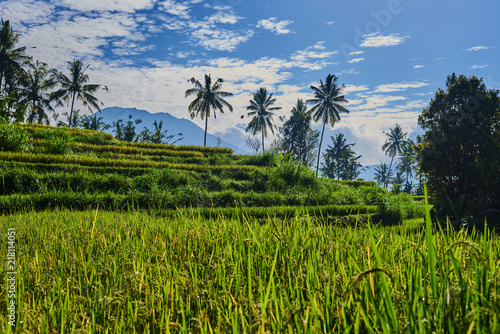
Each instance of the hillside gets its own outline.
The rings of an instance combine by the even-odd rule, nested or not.
[[[128,120],[129,115],[133,116],[133,120],[139,119],[143,121],[136,126],[140,131],[145,127],[151,129],[155,119],[158,122],[163,121],[164,128],[168,130],[168,135],[172,134],[183,133],[183,140],[177,143],[180,145],[199,145],[203,144],[204,130],[190,120],[182,118],[177,118],[166,112],[154,113],[154,114],[144,110],[134,108],[108,107],[101,110],[97,115],[103,118],[103,122],[107,124],[111,124],[119,119]],[[239,138],[238,143],[222,140],[220,147],[231,148],[235,154],[248,154],[251,153],[244,148],[237,146],[239,143],[245,145],[243,138]],[[207,132],[207,145],[216,147],[216,136]]]
[[[243,211],[248,217],[263,218],[268,216],[289,217],[308,215],[324,221],[341,222],[370,218],[389,224],[422,215],[422,206],[406,194],[395,196],[371,182],[356,181],[342,182],[318,178],[306,167],[296,165],[285,157],[269,154],[257,156],[234,155],[231,149],[221,148],[119,142],[108,134],[94,131],[31,125],[13,125],[2,127],[28,140],[23,152],[15,152],[16,148],[0,151],[0,181],[2,185],[0,193],[0,213],[61,208],[80,210],[95,208],[110,210],[149,209],[168,215],[169,210],[196,208],[198,214],[206,216],[236,216]]]

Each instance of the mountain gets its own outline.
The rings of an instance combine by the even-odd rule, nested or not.
[[[192,145],[201,146],[203,142],[204,130],[194,123],[189,120],[181,118],[177,118],[167,113],[162,112],[153,114],[147,111],[134,108],[108,107],[101,110],[97,117],[102,117],[104,123],[111,124],[119,119],[123,119],[124,123],[129,120],[129,115],[132,115],[132,120],[140,119],[143,121],[136,126],[136,132],[140,132],[146,127],[152,131],[154,119],[158,122],[163,121],[163,129],[168,130],[167,135],[182,133],[183,139],[176,144],[179,145]],[[223,139],[220,146],[233,149],[234,154],[251,154],[246,150],[234,145]],[[207,133],[207,146],[217,147],[217,139],[214,135]],[[112,132],[111,128],[108,132]]]

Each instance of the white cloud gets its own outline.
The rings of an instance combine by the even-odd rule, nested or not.
[[[335,23],[335,21],[330,21],[325,24],[330,25],[336,24]]]
[[[6,20],[10,20],[11,26],[13,22],[18,23],[24,22],[32,24],[38,24],[50,22],[50,19],[54,13],[55,5],[45,2],[34,2],[29,0],[13,1],[2,1],[0,8],[0,17]]]
[[[56,5],[66,7],[72,10],[80,11],[84,12],[95,11],[112,11],[132,13],[138,10],[151,9],[155,1],[156,0],[84,0],[86,1],[78,0],[57,0],[52,2],[56,4]]]
[[[329,58],[339,53],[336,51],[314,51],[317,50],[325,50],[324,41],[321,41],[312,46],[308,46],[305,50],[299,50],[292,54],[291,59],[298,61],[305,61],[309,59],[324,59]]]
[[[374,112],[380,112],[377,109],[385,106],[392,102],[406,100],[405,96],[397,96],[375,95],[370,95],[358,94],[358,96],[365,99],[365,104],[356,107],[357,110],[370,110]]]
[[[474,46],[476,47],[472,47],[468,49],[464,49],[463,51],[475,51],[491,49],[494,47],[478,46]]]
[[[353,56],[354,55],[360,55],[364,53],[364,51],[352,51],[354,52],[350,52],[349,55]]]
[[[471,69],[482,69],[487,67],[488,65],[489,64],[481,65],[475,65],[477,64],[473,65],[472,64]]]
[[[356,85],[348,84],[346,85],[345,85],[343,90],[344,94],[355,92],[365,91],[369,89],[366,85]]]
[[[351,69],[343,70],[342,69],[341,74],[351,74],[355,75],[360,73],[360,72],[355,70],[354,68],[349,68]]]
[[[423,65],[414,65],[413,68],[418,69],[424,68],[427,66]]]
[[[191,32],[190,37],[199,45],[208,50],[230,51],[235,51],[238,45],[247,41],[254,35],[253,30],[233,30],[214,28],[200,28]]]
[[[72,16],[58,20],[51,20],[47,23],[31,27],[23,35],[23,44],[29,47],[37,47],[30,52],[36,59],[42,60],[56,67],[65,67],[67,61],[76,58],[92,61],[103,55],[103,47],[110,46],[113,52],[120,55],[135,54],[152,48],[142,44],[145,38],[137,29],[138,25],[134,17],[127,13],[105,13],[97,16]]]
[[[305,50],[299,50],[293,53],[290,57],[292,61],[288,63],[288,67],[296,67],[305,68],[311,70],[319,70],[324,68],[329,65],[336,65],[336,63],[328,60],[338,53],[338,51],[327,51],[325,45],[324,47],[325,41],[320,41],[312,46],[308,46]]]
[[[235,13],[231,12],[227,13],[220,11],[210,16],[205,18],[205,20],[206,20],[213,23],[236,24],[240,19],[243,19],[243,17],[238,17]]]
[[[360,62],[366,59],[364,58],[355,58],[347,62],[350,63],[355,63]]]
[[[404,43],[406,36],[402,37],[397,34],[391,34],[386,36],[377,34],[364,35],[365,38],[361,44],[361,47],[385,47],[398,45]]]
[[[255,27],[259,28],[261,27],[274,33],[275,35],[286,34],[292,33],[292,30],[288,29],[286,27],[294,22],[290,20],[286,20],[280,21],[278,22],[276,17],[271,17],[268,19],[259,20],[257,26]]]
[[[428,86],[428,84],[424,82],[407,82],[405,83],[399,83],[385,84],[377,86],[375,91],[376,93],[381,92],[385,93],[389,92],[393,92],[404,91],[410,88],[420,88],[426,86]]]
[[[166,0],[160,4],[166,12],[172,15],[177,16],[180,18],[185,19],[189,19],[190,17],[189,13],[190,11],[190,6],[185,3],[178,3],[174,0]]]

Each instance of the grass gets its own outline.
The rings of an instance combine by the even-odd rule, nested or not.
[[[500,308],[500,237],[489,230],[456,232],[431,225],[428,201],[405,194],[393,195],[372,182],[356,181],[341,182],[318,178],[306,167],[294,165],[288,158],[269,153],[248,157],[231,155],[232,150],[168,145],[119,143],[112,136],[96,132],[35,126],[22,126],[11,133],[22,133],[29,147],[28,154],[1,149],[0,159],[0,243],[6,245],[8,228],[16,230],[17,300],[17,333],[313,333],[323,332],[368,333],[498,333]],[[6,315],[7,304],[5,284],[0,288],[0,312]],[[5,318],[0,316],[0,332],[10,332]],[[67,139],[72,143],[66,151],[61,145]],[[6,265],[1,265],[0,275],[6,276]]]
[[[18,214],[0,217],[0,229],[15,228],[17,236],[18,300],[18,333],[54,332],[201,333],[283,332],[298,333],[337,332],[361,333],[368,332],[395,333],[399,332],[494,333],[500,330],[500,286],[500,239],[489,232],[458,233],[433,229],[429,220],[413,220],[399,226],[362,228],[317,224],[308,219],[267,219],[263,222],[243,217],[210,219],[180,212],[176,216],[164,217],[138,212],[115,213],[95,210],[79,212],[57,211]],[[5,290],[1,291],[0,311],[6,314]],[[6,332],[5,318],[0,318],[0,328]],[[0,241],[5,244],[6,234],[2,232]],[[5,266],[0,266],[0,275],[5,275]]]

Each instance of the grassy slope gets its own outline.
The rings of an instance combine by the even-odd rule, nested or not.
[[[111,135],[93,131],[30,125],[15,127],[28,136],[31,147],[28,153],[0,151],[0,213],[61,208],[84,210],[98,207],[108,210],[126,210],[130,208],[155,210],[193,207],[219,209],[226,208],[225,215],[234,216],[238,206],[249,214],[258,212],[255,217],[262,217],[263,210],[253,207],[266,207],[265,214],[283,216],[281,206],[298,207],[293,213],[303,211],[300,207],[308,207],[315,217],[337,217],[360,213],[373,215],[375,220],[390,224],[422,215],[422,206],[407,195],[393,196],[372,182],[355,181],[343,182],[315,178],[312,172],[303,166],[297,166],[283,158],[270,154],[259,156],[234,156],[228,149],[222,148],[125,143],[116,141]],[[333,212],[331,206],[343,207],[341,211]],[[321,208],[331,208],[324,212]]]
[[[118,143],[108,136],[92,132],[31,126],[27,128],[33,146],[30,154],[3,153],[0,165],[0,244],[7,244],[6,229],[15,228],[16,236],[18,333],[75,332],[157,332],[230,333],[255,332],[313,333],[318,332],[499,332],[500,299],[499,274],[500,241],[497,235],[448,234],[423,229],[422,204],[405,195],[394,196],[371,183],[356,182],[344,183],[311,177],[311,173],[274,156],[244,157],[206,148],[186,147],[181,148]],[[372,228],[366,224],[370,217],[387,225],[406,219],[404,224]],[[1,285],[0,312],[6,313],[6,292]],[[5,318],[0,317],[1,332],[7,331]],[[7,268],[0,265],[0,276],[5,277]]]

